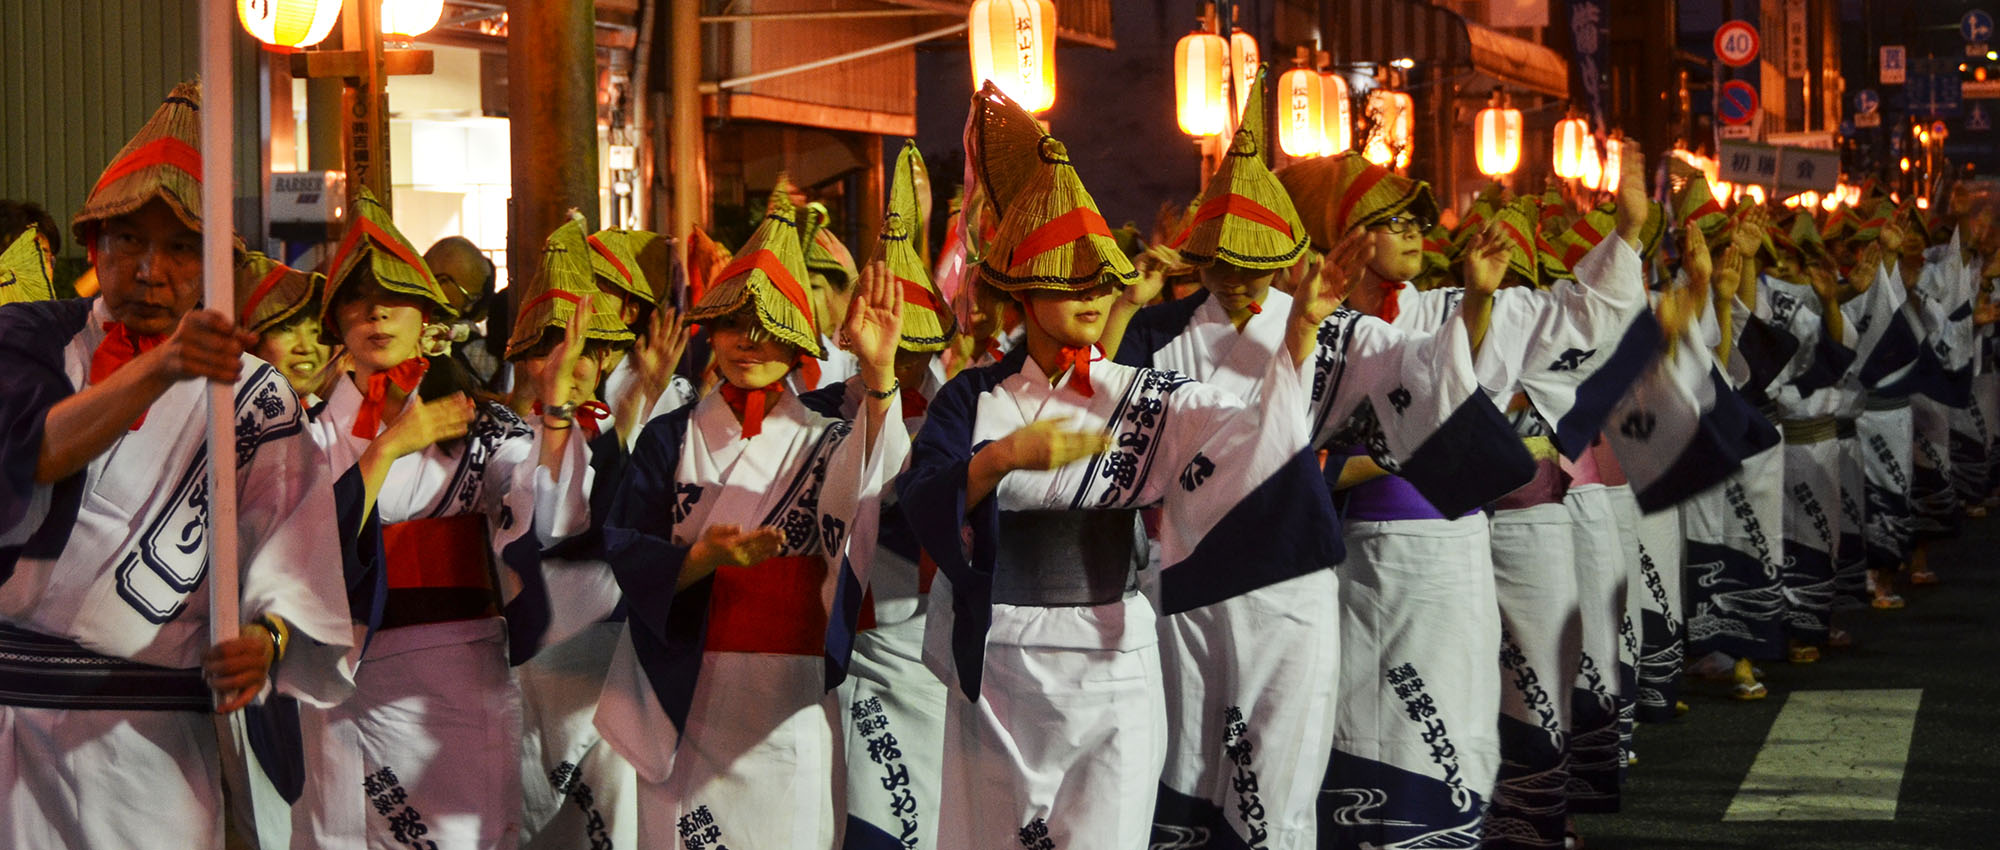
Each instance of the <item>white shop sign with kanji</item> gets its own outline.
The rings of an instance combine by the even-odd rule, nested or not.
[[[1840,157],[1837,151],[1746,143],[1726,142],[1721,144],[1718,159],[1718,179],[1735,184],[1754,184],[1772,188],[1776,194],[1783,196],[1806,191],[1826,192],[1836,187],[1840,171]]]

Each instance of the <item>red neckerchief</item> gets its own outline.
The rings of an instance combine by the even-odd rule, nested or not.
[[[820,383],[822,376],[819,360],[801,352],[798,356],[796,363],[800,378],[800,386],[804,392],[820,388]]]
[[[133,334],[124,323],[113,321],[101,325],[108,334],[93,353],[90,371],[90,383],[94,385],[101,383],[137,356],[151,350],[166,340],[166,335]],[[130,430],[138,430],[145,421],[145,411],[130,425]]]
[[[1094,390],[1089,380],[1089,365],[1094,358],[1094,346],[1065,346],[1061,350],[1056,366],[1050,371],[1050,375],[1060,375],[1067,369],[1072,370],[1067,383],[1069,387],[1084,397],[1094,397]],[[1038,321],[1024,305],[1023,312],[1028,322],[1034,323],[1039,327]]]
[[[1246,304],[1248,312],[1253,315],[1260,315],[1263,311],[1262,305],[1255,301],[1251,301]]]
[[[1392,324],[1400,314],[1399,297],[1403,282],[1393,281],[1384,281],[1380,284],[1381,290],[1381,300],[1375,312],[1377,318]]]
[[[428,368],[428,360],[418,355],[386,371],[373,374],[368,379],[351,433],[355,437],[372,440],[377,436],[381,425],[381,410],[389,384],[393,382],[397,389],[407,395],[415,390]]]
[[[984,348],[985,353],[996,363],[1003,358],[1004,353],[996,340],[990,338],[985,341]]]
[[[725,401],[741,420],[742,436],[747,439],[761,434],[761,423],[767,411],[776,401],[781,392],[781,382],[756,390],[748,390],[725,381],[720,386],[720,391]]]
[[[595,440],[602,432],[602,421],[611,417],[610,408],[600,401],[592,400],[581,403],[575,407],[572,414],[576,423],[583,429],[588,439]],[[541,416],[546,408],[539,400],[532,404],[531,411],[535,416]]]
[[[923,416],[927,410],[928,402],[919,388],[906,386],[901,388],[902,414],[905,419]]]

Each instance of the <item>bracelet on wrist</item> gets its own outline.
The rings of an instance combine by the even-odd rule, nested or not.
[[[861,384],[861,389],[871,398],[878,400],[885,400],[895,395],[900,389],[900,379],[893,379],[891,385],[888,389],[882,391],[878,391],[868,386],[864,380]]]
[[[256,623],[265,629],[272,645],[273,653],[272,664],[276,663],[284,658],[289,645],[290,631],[289,627],[282,619],[270,614],[266,614],[257,618]]]

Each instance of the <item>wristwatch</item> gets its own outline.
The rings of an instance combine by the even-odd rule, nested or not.
[[[577,405],[572,403],[567,403],[559,405],[546,406],[541,414],[545,420],[551,419],[568,423],[573,420]]]

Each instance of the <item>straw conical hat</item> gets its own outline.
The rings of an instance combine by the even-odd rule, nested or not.
[[[1865,200],[1857,212],[1858,220],[1849,240],[1859,243],[1873,242],[1880,236],[1882,229],[1889,225],[1896,211],[1894,202],[1885,196],[1877,196],[1871,200]]]
[[[200,82],[190,81],[176,85],[161,105],[104,170],[72,223],[72,233],[86,245],[94,241],[95,224],[135,211],[157,197],[187,226],[197,231],[201,229],[199,112],[201,93]]]
[[[1440,225],[1433,225],[1424,235],[1422,243],[1422,254],[1420,270],[1410,283],[1419,290],[1426,290],[1452,284],[1451,268],[1455,255],[1449,231]]]
[[[1793,243],[1797,245],[1802,255],[1809,259],[1830,260],[1831,255],[1821,235],[1819,227],[1815,224],[1811,215],[1802,209],[1794,215],[1789,230],[1789,235]]]
[[[1822,242],[1834,242],[1851,239],[1858,227],[1859,215],[1851,206],[1843,202],[1828,214],[1820,229]]]
[[[235,298],[240,326],[254,333],[262,334],[289,321],[315,303],[324,282],[323,276],[287,266],[259,252],[245,251],[238,256],[235,272]]]
[[[888,208],[872,260],[884,263],[899,287],[904,309],[899,348],[915,352],[940,351],[947,347],[956,328],[953,312],[934,284],[916,242],[922,219],[917,190],[909,176],[922,171],[922,160],[913,141],[907,141],[898,157],[889,194]]]
[[[1539,248],[1536,229],[1537,207],[1532,197],[1521,197],[1494,213],[1493,220],[1500,237],[1507,245],[1509,271],[1519,275],[1531,284],[1538,284],[1542,279],[1541,265],[1542,253]]]
[[[1486,224],[1497,210],[1511,201],[1506,188],[1496,181],[1490,183],[1476,195],[1471,205],[1460,219],[1450,237],[1455,251],[1462,251],[1466,242],[1484,230]]]
[[[1200,267],[1219,260],[1245,269],[1279,269],[1293,265],[1310,240],[1283,186],[1264,163],[1263,112],[1262,106],[1264,74],[1260,72],[1252,85],[1242,119],[1226,157],[1209,182],[1186,229],[1177,236],[1173,244],[1186,262]]]
[[[50,258],[44,250],[37,225],[29,224],[24,231],[0,252],[0,304],[54,300]]]
[[[698,302],[686,317],[691,323],[726,316],[749,307],[762,328],[780,341],[793,345],[814,358],[825,357],[805,285],[807,274],[802,241],[801,212],[791,203],[789,182],[781,177],[778,185],[772,190],[765,218],[733,260],[718,273]]]
[[[815,201],[806,206],[805,239],[805,261],[808,272],[822,275],[835,286],[843,289],[852,284],[860,274],[852,254],[828,227],[829,214],[825,206]]]
[[[340,291],[363,269],[369,271],[384,290],[423,299],[439,310],[432,318],[453,317],[457,314],[419,253],[396,227],[389,213],[366,188],[362,188],[352,205],[347,232],[334,255],[322,303],[322,334],[329,341],[335,343],[333,323],[327,320]]]
[[[1002,220],[990,252],[980,263],[982,281],[1008,292],[1036,289],[1084,291],[1107,279],[1119,286],[1128,285],[1139,277],[1070,163],[1065,146],[1052,136],[1041,136],[1034,149],[1034,174],[1021,188]],[[988,149],[988,157],[1018,157],[1019,152]]]
[[[1010,208],[1015,198],[1037,173],[1036,158],[1031,155],[1046,132],[1042,124],[988,80],[974,96],[965,131],[964,142],[968,172],[996,213],[1002,214]]]
[[[1672,200],[1675,219],[1683,229],[1690,226],[1698,227],[1710,244],[1714,245],[1723,229],[1729,224],[1729,218],[1712,194],[1711,188],[1705,176],[1697,172],[1687,175],[1681,188],[1673,193]]]
[[[565,329],[580,305],[588,298],[592,310],[583,330],[584,339],[614,342],[630,342],[635,334],[619,320],[619,300],[597,284],[592,259],[597,254],[588,243],[582,217],[573,213],[571,218],[551,233],[544,245],[539,271],[524,287],[520,295],[520,307],[504,356],[511,360],[533,348],[548,329]]]
[[[635,230],[605,229],[585,238],[585,245],[589,249],[590,267],[600,282],[598,286],[611,286],[649,305],[657,305],[658,291],[655,284],[642,269],[642,265],[638,257],[639,249],[651,239],[658,239],[657,234]]]
[[[1606,202],[1585,213],[1574,221],[1569,228],[1551,240],[1557,258],[1567,268],[1572,268],[1592,249],[1615,232],[1616,224],[1615,204]]]
[[[1277,174],[1317,250],[1325,252],[1353,227],[1368,227],[1408,212],[1436,222],[1439,208],[1427,183],[1406,178],[1371,162],[1356,151],[1298,162],[1281,169]]]

